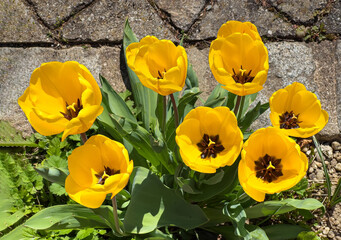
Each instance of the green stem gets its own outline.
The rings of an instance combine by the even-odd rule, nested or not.
[[[245,101],[245,96],[242,96],[241,99],[241,103],[238,111],[238,115],[237,119],[240,120],[242,116],[243,109]]]
[[[114,218],[115,229],[118,234],[122,235],[123,233],[123,232],[120,227],[119,224],[119,220],[117,212],[117,206],[116,197],[115,195],[112,199],[113,212]]]
[[[320,145],[317,140],[315,136],[313,136],[313,141],[316,148],[319,156],[321,160],[323,167],[324,172],[326,180],[327,189],[328,195],[328,199],[331,200],[331,183],[327,168],[325,163],[323,155],[321,150]]]
[[[163,96],[163,109],[162,124],[162,131],[164,135],[164,138],[166,134],[165,130],[166,132],[165,128],[166,130],[166,123],[167,107],[167,96]]]
[[[179,125],[179,119],[178,110],[176,104],[175,99],[173,94],[170,94],[171,101],[173,106],[174,112],[175,123],[175,127],[176,129]]]
[[[86,133],[81,133],[80,136],[82,141],[82,145],[83,143],[84,145],[87,140],[87,138]]]
[[[234,113],[237,118],[237,114],[238,112],[241,99],[241,96],[237,96],[236,104],[234,108]]]

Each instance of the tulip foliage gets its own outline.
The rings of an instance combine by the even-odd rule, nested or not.
[[[19,100],[20,105],[34,128],[42,134],[48,135],[63,132],[63,140],[69,135],[82,133],[85,144],[74,149],[68,157],[68,171],[61,172],[56,168],[38,168],[41,175],[47,179],[65,186],[66,192],[75,203],[46,208],[27,220],[25,227],[37,230],[54,230],[88,228],[111,228],[114,235],[127,239],[216,239],[220,233],[225,239],[292,239],[307,228],[285,223],[266,226],[259,224],[258,217],[266,222],[267,218],[295,210],[302,212],[323,208],[323,204],[314,199],[284,199],[285,192],[299,185],[307,170],[308,160],[293,137],[310,137],[322,129],[328,121],[328,115],[321,107],[320,101],[300,83],[295,83],[274,93],[269,103],[255,102],[258,93],[265,83],[269,67],[267,50],[254,24],[230,21],[222,26],[211,46],[208,59],[213,75],[219,83],[204,103],[199,101],[200,91],[197,77],[183,47],[168,40],[160,40],[152,36],[147,36],[139,41],[126,21],[124,31],[123,48],[131,90],[132,104],[115,92],[106,79],[100,75],[100,93],[89,71],[82,65],[73,62],[44,64],[32,74],[30,86]],[[272,126],[256,130],[251,127],[253,122],[269,108]],[[85,134],[96,117],[96,134],[86,141]],[[76,90],[72,91],[71,86],[75,86]]]

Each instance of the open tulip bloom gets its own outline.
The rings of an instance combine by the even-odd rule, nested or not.
[[[102,100],[102,96],[98,85],[88,69],[84,66],[74,61],[64,63],[54,62],[44,63],[32,73],[29,86],[18,100],[20,106],[34,129],[41,134],[47,136],[57,134],[63,132],[62,141],[69,135],[84,133],[90,128],[97,117],[102,113],[103,109],[100,105]]]
[[[243,149],[241,154],[242,158],[239,164],[238,171],[239,181],[245,192],[256,201],[263,202],[266,194],[278,193],[282,191],[287,190],[294,186],[305,176],[308,166],[308,160],[305,154],[301,152],[299,145],[280,130],[272,127],[256,130],[244,144]]]
[[[182,124],[180,124],[176,131],[176,140],[179,147],[181,156],[184,163],[192,169],[204,173],[215,173],[218,168],[232,165],[239,155],[243,141],[243,135],[238,127],[237,120],[233,112],[228,107],[218,107],[213,109],[206,107],[197,107],[189,112],[186,116]]]
[[[233,22],[228,22],[222,26],[218,33],[218,37],[211,44],[209,55],[209,64],[212,72],[217,81],[223,85],[222,87],[235,94],[241,96],[243,96],[255,93],[261,90],[266,80],[269,67],[268,62],[268,52],[260,38],[256,28],[252,23],[243,23],[232,21]]]
[[[283,89],[278,90],[271,96],[269,101],[271,113],[270,114],[270,118],[273,126],[281,129],[284,131],[290,136],[305,138],[312,136],[322,130],[327,123],[329,117],[327,112],[321,109],[321,104],[314,93],[307,91],[304,85],[295,81],[294,83]]]
[[[159,40],[153,36],[147,36],[137,43],[133,43],[128,46],[126,50],[127,63],[130,69],[132,69],[138,77],[141,82],[144,86],[153,90],[161,95],[166,96],[175,92],[181,91],[185,83],[187,72],[187,55],[184,48],[181,46],[175,46],[174,43],[169,40]]]
[[[68,166],[70,173],[67,178],[65,184],[65,188],[70,197],[75,201],[89,208],[97,208],[101,206],[106,197],[106,195],[110,193],[112,198],[124,188],[128,182],[131,173],[133,169],[133,161],[129,161],[128,153],[125,147],[120,143],[101,135],[97,135],[90,137],[83,146],[76,148],[68,158]]]

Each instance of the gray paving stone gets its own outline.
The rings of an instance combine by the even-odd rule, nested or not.
[[[220,27],[228,20],[250,21],[256,25],[261,35],[268,37],[291,37],[295,36],[295,31],[293,26],[282,19],[278,17],[278,15],[270,11],[254,1],[242,0],[238,1],[230,0],[229,1],[217,0],[213,6],[206,11],[201,21],[197,21],[189,31],[189,38],[196,40],[202,39],[215,38]]]
[[[336,74],[335,72],[336,78],[336,92],[337,90],[336,97],[336,101],[338,124],[338,128],[341,129],[341,40],[338,40],[336,44],[336,56],[337,60],[336,67]]]
[[[77,15],[64,25],[61,31],[62,31],[62,37],[68,41],[100,41],[104,40],[115,41],[121,41],[123,34],[123,29],[126,17],[128,19],[133,30],[139,39],[147,35],[153,35],[159,38],[175,40],[173,35],[168,28],[164,26],[163,22],[149,3],[145,0],[114,1],[106,0],[102,0],[95,3]]]
[[[290,19],[297,23],[313,23],[314,19],[314,18],[318,12],[326,6],[328,2],[327,0],[299,0],[301,1],[293,0],[282,1],[274,0],[269,0],[270,4],[276,8],[283,14],[287,15]]]
[[[154,0],[155,4],[162,10],[168,13],[174,24],[179,28],[185,31],[187,31],[190,26],[191,26],[193,22],[198,16],[201,10],[205,5],[205,0],[190,1],[182,0]]]
[[[48,48],[29,48],[25,49],[17,48],[0,48],[0,97],[1,101],[0,108],[0,120],[7,120],[16,128],[23,131],[27,134],[32,131],[29,123],[17,103],[17,99],[22,95],[29,84],[30,77],[34,69],[40,66],[42,63],[52,61],[61,61],[61,62],[73,60],[85,65],[90,71],[96,80],[99,81],[99,72],[108,80],[116,91],[123,91],[125,88],[120,71],[119,59],[120,55],[120,48],[116,47],[87,48],[77,47],[73,48],[61,50],[56,50]]]
[[[35,5],[38,14],[44,22],[52,28],[56,27],[59,24],[66,18],[73,14],[77,13],[81,8],[88,4],[92,2],[94,0],[43,0],[45,1],[37,0],[31,0],[31,2]]]
[[[33,13],[22,1],[18,0],[0,0],[0,42],[8,43],[9,42],[48,42],[52,41],[47,37],[47,30],[42,27],[33,17]]]
[[[340,0],[336,0],[332,7],[327,15],[323,17],[321,22],[325,24],[325,28],[327,32],[328,33],[332,33],[341,34],[341,2]]]

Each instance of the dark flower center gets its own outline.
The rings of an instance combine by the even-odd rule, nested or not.
[[[81,110],[83,109],[83,105],[80,103],[80,99],[78,97],[77,102],[77,104],[74,103],[70,105],[66,102],[66,113],[60,112],[63,116],[65,118],[68,120],[71,120],[72,118],[76,118]]]
[[[281,159],[276,159],[275,157],[269,156],[267,153],[264,157],[260,157],[255,163],[256,177],[261,179],[270,183],[273,181],[278,179],[278,177],[283,176],[282,169]]]
[[[299,123],[301,123],[302,122],[298,120],[299,114],[297,115],[294,114],[293,111],[288,112],[287,110],[286,112],[282,114],[279,118],[280,118],[280,128],[289,129],[300,128]]]
[[[166,72],[166,69],[163,69],[165,70],[161,73],[158,69],[158,74],[157,79],[163,79]]]
[[[252,70],[248,71],[250,72],[246,72],[246,70],[241,66],[241,67],[238,73],[235,72],[234,68],[232,68],[234,75],[232,77],[236,83],[239,83],[244,84],[248,82],[253,82],[251,81],[255,78],[251,76],[250,75]]]
[[[120,170],[115,170],[111,169],[108,167],[103,167],[106,169],[102,172],[104,173],[99,174],[95,174],[95,175],[98,179],[98,180],[97,184],[104,185],[105,181],[108,177],[113,175],[121,173],[120,172]]]
[[[217,154],[221,152],[225,149],[221,143],[219,139],[219,135],[213,136],[209,136],[206,134],[205,133],[202,139],[197,145],[199,149],[202,153],[201,154],[201,158],[203,159],[211,157],[214,158],[218,155]]]

